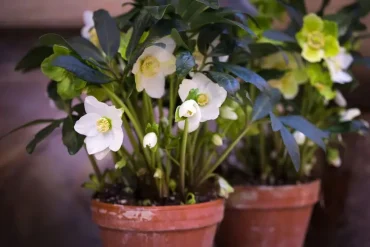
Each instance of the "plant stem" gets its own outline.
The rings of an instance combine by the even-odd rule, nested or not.
[[[170,85],[170,93],[169,112],[168,114],[169,126],[172,126],[174,112],[175,110],[175,103],[173,99],[173,95],[176,93],[175,90],[176,84],[175,86],[176,81],[173,76],[172,78],[171,76]]]
[[[94,171],[94,172],[97,177],[99,181],[102,181],[102,175],[100,170],[98,166],[94,156],[89,154],[88,155],[87,149],[85,144],[85,149],[88,156],[90,162]]]
[[[185,180],[186,162],[186,151],[188,132],[188,119],[185,119],[185,124],[182,137],[180,163],[180,192],[183,197],[184,199],[185,197]]]

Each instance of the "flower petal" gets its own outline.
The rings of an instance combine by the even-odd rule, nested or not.
[[[337,105],[341,107],[345,107],[347,106],[347,102],[342,93],[338,90],[336,92],[335,100],[334,100]]]
[[[361,115],[361,111],[357,108],[352,108],[345,111],[340,114],[341,118],[340,121],[343,122],[351,121],[355,118]]]
[[[335,37],[331,36],[326,36],[325,39],[325,45],[324,47],[325,57],[332,57],[338,55],[338,54],[340,50],[340,46],[339,42]]]
[[[199,128],[201,116],[201,111],[198,105],[196,104],[197,111],[196,112],[193,116],[188,118],[188,133],[190,133],[194,131]],[[184,129],[185,125],[185,121],[181,121],[179,122],[178,123],[178,127],[182,130]]]
[[[106,158],[106,155],[111,151],[109,150],[111,149],[108,148],[104,149],[104,150],[94,154],[94,157],[98,160],[102,160],[105,156]]]
[[[162,38],[155,42],[158,43],[162,43],[166,45],[166,46],[165,50],[172,54],[174,51],[176,47],[176,43],[175,42],[170,36],[167,36]]]
[[[342,84],[351,82],[353,80],[352,76],[348,73],[344,71],[341,70],[334,73],[331,73],[332,80],[337,83]]]
[[[341,47],[340,49],[340,53],[334,58],[340,65],[342,69],[348,69],[352,63],[354,59],[350,53],[346,52],[345,48]]]
[[[111,141],[110,146],[109,144],[109,149],[115,152],[116,152],[121,148],[123,141],[124,136],[123,131],[121,127],[117,127],[119,128],[114,128],[111,130],[113,138]]]
[[[184,102],[188,96],[191,89],[195,89],[199,87],[197,85],[194,80],[184,79],[180,85],[179,88],[178,93],[182,101]]]
[[[76,132],[82,135],[89,136],[91,137],[99,134],[96,124],[97,120],[101,117],[99,114],[93,113],[89,113],[83,116],[75,123],[74,128]]]
[[[226,99],[227,95],[227,91],[222,87],[215,83],[210,80],[208,80],[208,83],[204,92],[201,93],[204,93],[209,94],[211,99],[212,104],[216,105],[217,107],[221,107],[221,106],[224,102]]]
[[[91,11],[84,11],[83,14],[83,19],[84,25],[82,29],[81,30],[81,36],[85,38],[86,39],[90,39],[90,35],[89,33],[90,29],[94,27],[93,12]]]
[[[173,74],[176,70],[176,57],[172,55],[170,59],[166,61],[161,63],[160,66],[161,72],[165,75],[169,75]]]
[[[303,47],[302,54],[301,54],[303,58],[312,63],[320,62],[324,56],[324,51],[320,49],[321,50],[311,49],[306,43]]]
[[[299,87],[297,83],[294,79],[295,79],[292,74],[288,73],[281,79],[282,83],[281,91],[285,99],[291,99],[295,98],[298,93],[299,89]]]
[[[217,119],[220,113],[220,111],[219,107],[211,102],[206,105],[202,107],[201,108],[201,122],[205,122],[211,120],[213,120]]]
[[[304,32],[307,32],[320,31],[323,29],[324,25],[324,23],[320,17],[319,17],[315,14],[311,13],[311,14],[306,15],[303,20],[303,28]]]
[[[86,113],[96,113],[100,115],[100,116],[104,116],[105,113],[108,106],[108,105],[97,100],[95,97],[91,96],[88,96],[85,98],[84,105]]]
[[[152,98],[161,98],[165,93],[165,77],[162,73],[158,73],[155,77],[151,77],[149,78],[142,76],[141,79],[142,86],[145,90],[148,95]]]
[[[110,131],[104,134],[100,133],[98,135],[91,137],[87,137],[85,138],[85,142],[88,154],[94,154],[100,152],[109,147],[111,142],[113,138],[112,131]]]
[[[192,80],[196,83],[198,90],[199,88],[200,93],[204,93],[209,83],[214,83],[214,82],[202,73],[197,73],[193,76]]]

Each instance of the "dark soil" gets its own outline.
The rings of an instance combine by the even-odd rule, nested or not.
[[[143,197],[136,195],[140,193],[133,193],[127,190],[123,184],[114,184],[110,185],[106,185],[102,191],[96,193],[93,198],[102,202],[113,204],[123,205],[138,206],[168,206],[183,205],[182,197],[178,194],[173,194],[166,198],[158,199],[160,198],[148,197],[144,198]],[[215,189],[212,189],[205,193],[198,192],[194,193],[196,202],[201,203],[208,202],[219,198]]]

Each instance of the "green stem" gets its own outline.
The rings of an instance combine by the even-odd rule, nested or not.
[[[181,149],[180,164],[180,190],[181,194],[185,199],[185,179],[186,161],[186,151],[188,132],[188,119],[186,119],[182,137]]]
[[[170,80],[170,94],[169,99],[170,97],[169,108],[168,118],[169,122],[169,126],[172,126],[173,119],[175,108],[175,101],[172,99],[174,98],[173,95],[176,94],[175,90],[176,84],[175,86],[176,81],[173,76],[172,76]]]
[[[265,173],[267,169],[266,158],[265,140],[265,137],[263,128],[263,124],[261,124],[261,126],[259,136],[259,145],[260,163],[262,171],[262,174],[266,174]]]
[[[100,170],[98,166],[94,156],[93,155],[89,155],[87,151],[86,145],[85,144],[85,149],[88,156],[89,160],[91,164],[95,174],[100,182],[101,180],[102,182],[102,175]]]

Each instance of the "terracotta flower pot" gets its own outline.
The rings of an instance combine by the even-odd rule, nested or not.
[[[217,225],[222,220],[224,212],[224,200],[219,200],[194,205],[176,206],[148,207],[114,205],[100,202],[93,200],[91,206],[93,219],[100,228],[101,237],[104,247],[180,247],[184,246],[197,247],[212,247]]]
[[[222,247],[302,247],[303,245],[310,218],[314,204],[318,201],[320,188],[320,181],[318,180],[307,184],[287,186],[246,186],[236,187],[234,193],[232,193],[226,203],[225,218],[221,225],[217,237],[217,246]]]

